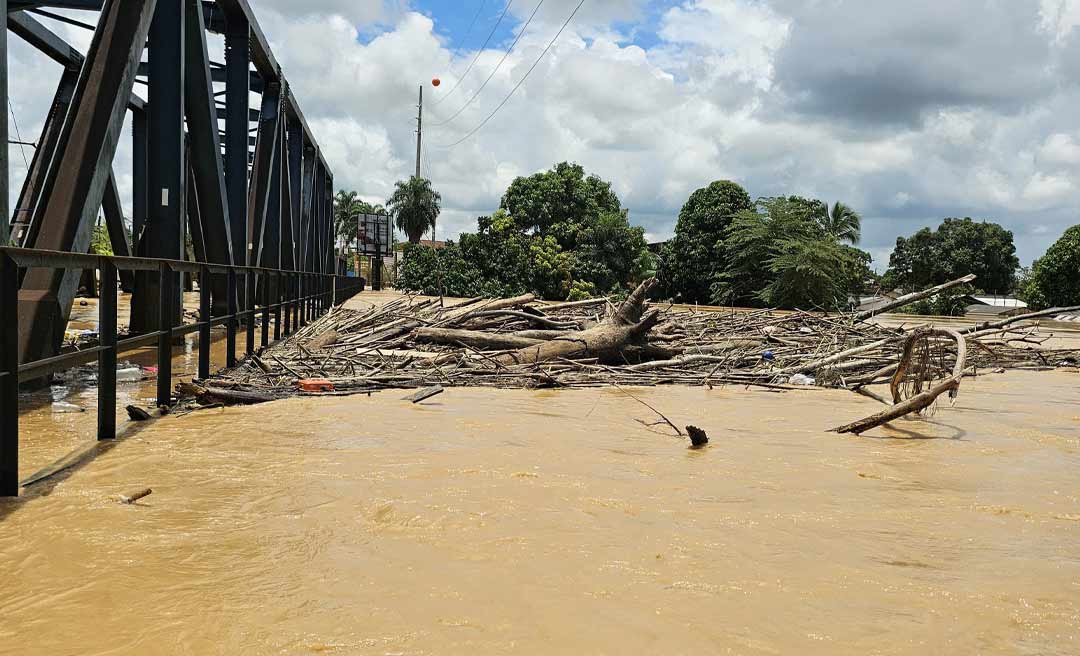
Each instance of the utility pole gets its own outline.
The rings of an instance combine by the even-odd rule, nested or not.
[[[0,109],[0,143],[2,147],[0,151],[0,246],[7,246],[10,239],[8,196],[9,182],[8,159],[8,96],[7,37],[6,25],[0,38]],[[0,8],[7,16],[7,0],[0,0]]]
[[[416,154],[415,177],[421,178],[421,159],[422,137],[422,122],[423,100],[423,85],[420,85],[419,90],[418,116],[417,119],[417,139]]]

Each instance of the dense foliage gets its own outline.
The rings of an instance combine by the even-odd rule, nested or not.
[[[850,295],[862,292],[867,280],[874,276],[868,267],[871,261],[869,254],[840,241],[838,231],[830,229],[828,207],[819,201],[797,197],[779,197],[759,199],[755,209],[738,212],[724,231],[720,244],[721,267],[711,287],[711,301],[716,304],[833,309],[848,307]],[[852,234],[850,229],[840,234]]]
[[[1055,307],[1068,307],[1080,305],[1080,224],[1066,230],[1063,236],[1048,249],[1044,256],[1035,262],[1028,277],[1024,282],[1022,289],[1028,303],[1035,309],[1045,309]]]
[[[667,295],[682,302],[703,303],[709,302],[711,295],[710,286],[723,269],[723,236],[736,214],[753,209],[754,205],[748,193],[736,183],[722,179],[693,192],[680,211],[673,238],[665,244],[660,259],[659,276]]]
[[[386,209],[393,219],[396,227],[405,233],[411,243],[419,243],[424,233],[434,227],[441,208],[441,195],[433,189],[430,180],[413,176],[409,180],[397,182],[393,193],[386,203]]]
[[[898,237],[884,280],[885,287],[912,291],[944,283],[971,273],[976,274],[975,288],[988,293],[1007,294],[1015,289],[1019,265],[1012,233],[996,223],[976,222],[969,218],[948,218],[935,230],[924,228],[908,238]]]
[[[90,249],[92,253],[105,256],[114,256],[111,239],[106,226],[99,221],[94,227],[92,232]]]
[[[489,217],[480,217],[477,233],[463,233],[457,243],[449,242],[440,254],[425,253],[413,248],[405,248],[397,281],[400,288],[433,293],[439,289],[438,279],[441,274],[443,293],[451,295],[483,296],[512,295],[530,292],[547,299],[579,298],[602,293],[619,294],[653,272],[654,264],[648,254],[642,228],[631,226],[611,185],[576,164],[560,163],[550,170],[514,180],[505,193],[499,210]]]

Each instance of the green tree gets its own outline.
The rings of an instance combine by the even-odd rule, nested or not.
[[[1024,289],[1027,300],[1035,309],[1046,309],[1054,307],[1068,307],[1080,305],[1080,225],[1069,227],[1060,239],[1051,246],[1044,255],[1035,262]]]
[[[542,240],[553,239],[563,257],[550,261],[542,257],[538,260],[550,269],[541,276],[538,293],[564,295],[570,290],[571,278],[564,277],[565,265],[569,264],[573,281],[590,282],[603,293],[616,292],[629,286],[639,268],[635,265],[648,252],[643,229],[630,225],[628,217],[610,183],[595,175],[588,175],[580,165],[562,162],[547,171],[515,179],[504,194],[501,205],[519,230]],[[536,253],[556,254],[550,245]]]
[[[405,233],[411,243],[418,244],[426,230],[433,228],[440,211],[441,195],[433,189],[429,180],[413,176],[407,181],[397,181],[395,190],[386,204],[386,208],[394,220],[396,226]]]
[[[543,235],[554,235],[564,249],[575,249],[576,228],[582,223],[598,217],[603,213],[617,213],[621,211],[621,204],[610,183],[594,175],[586,175],[583,167],[575,163],[561,162],[549,170],[526,177],[519,177],[512,181],[502,199],[500,207],[508,212],[520,229]]]
[[[109,256],[114,256],[111,239],[106,226],[99,219],[98,223],[94,226],[91,239],[91,252],[98,255]]]
[[[826,206],[819,219],[826,233],[835,240],[841,242],[846,242],[852,245],[857,245],[861,238],[861,216],[850,207],[838,201],[831,207]]]
[[[898,238],[885,279],[888,285],[911,291],[943,283],[971,273],[976,275],[975,287],[987,293],[1006,294],[1015,289],[1019,265],[1012,233],[996,223],[977,222],[969,218],[946,218],[936,230],[922,229],[909,238]]]
[[[718,304],[763,305],[772,307],[840,309],[847,306],[849,296],[862,291],[869,272],[870,255],[840,241],[821,222],[823,202],[794,196],[762,199],[757,202],[758,211],[744,210],[735,215],[724,233],[722,255],[727,266],[716,275],[712,290],[712,301]]]
[[[483,283],[479,271],[470,263],[466,261],[458,244],[448,240],[443,248],[431,248],[412,243],[405,243],[395,274],[395,284],[400,289],[431,295],[445,294],[451,296],[483,296]]]
[[[680,211],[673,238],[666,244],[661,254],[658,274],[667,294],[684,301],[705,303],[709,301],[711,283],[724,268],[722,242],[725,231],[738,213],[752,210],[754,205],[748,193],[739,184],[722,179],[692,193]]]

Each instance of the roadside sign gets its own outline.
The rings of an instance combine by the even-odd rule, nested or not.
[[[390,229],[390,219],[389,215],[361,214],[358,219],[358,235],[357,239],[359,253],[365,256],[384,257],[392,255],[393,247]]]

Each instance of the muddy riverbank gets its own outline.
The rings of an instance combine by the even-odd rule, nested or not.
[[[825,433],[831,425],[872,412],[876,403],[841,390],[789,392],[669,387],[634,391],[679,424],[695,423],[713,436],[709,448],[692,452],[683,441],[645,430],[634,418],[650,419],[649,411],[617,390],[534,391],[454,389],[417,406],[401,401],[397,392],[345,398],[295,399],[255,407],[207,410],[163,419],[105,451],[65,478],[28,489],[20,500],[0,500],[0,653],[101,654],[244,654],[713,653],[770,654],[1077,653],[1080,640],[1080,387],[1077,373],[1014,372],[966,381],[955,407],[942,406],[933,418],[900,421],[857,438]],[[118,504],[115,496],[145,485],[155,492],[134,507]]]

